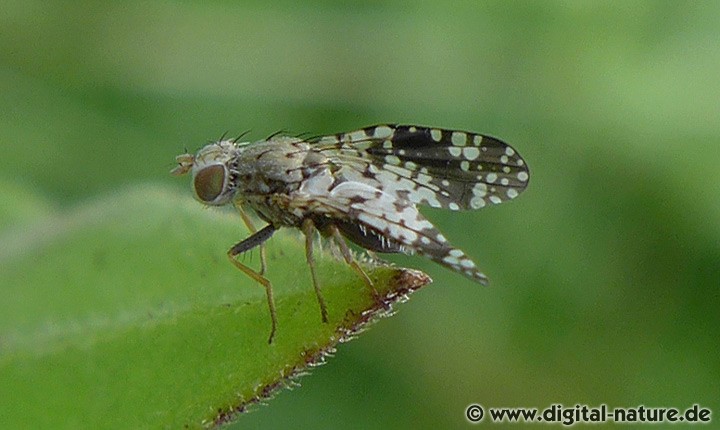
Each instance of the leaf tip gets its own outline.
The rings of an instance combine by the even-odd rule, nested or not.
[[[269,399],[282,388],[294,385],[298,378],[307,374],[307,369],[324,364],[327,358],[336,352],[336,344],[348,342],[376,321],[394,314],[394,305],[408,301],[410,294],[431,283],[432,279],[426,274],[418,270],[394,267],[385,267],[392,270],[387,279],[387,288],[383,290],[379,300],[366,309],[359,313],[350,311],[336,329],[335,334],[326,345],[317,345],[302,351],[301,355],[304,359],[301,364],[289,368],[281,373],[281,377],[258,389],[254,397],[242,402],[231,408],[217,411],[217,415],[209,424],[213,429],[235,421],[239,415],[247,411],[251,405],[261,403]]]

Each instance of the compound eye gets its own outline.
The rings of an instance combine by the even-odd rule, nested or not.
[[[213,201],[222,193],[225,179],[225,168],[221,165],[214,165],[203,168],[195,175],[194,182],[194,186],[197,197],[203,202],[209,203]]]

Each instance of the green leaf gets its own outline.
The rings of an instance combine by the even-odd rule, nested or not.
[[[52,212],[50,205],[42,198],[37,195],[34,189],[30,188],[25,185],[0,179],[0,232],[6,227],[15,223],[23,222],[49,216]]]
[[[264,290],[227,262],[226,249],[247,235],[237,213],[206,209],[183,194],[154,187],[137,187],[30,225],[15,225],[0,235],[0,399],[0,428],[148,427],[191,428],[226,422],[249,405],[266,397],[312,364],[319,363],[341,341],[348,338],[376,317],[388,314],[391,305],[431,280],[421,272],[385,266],[366,267],[385,303],[375,303],[366,285],[345,263],[325,252],[318,252],[318,271],[329,313],[329,323],[322,323],[299,232],[282,229],[268,243],[268,277],[274,284],[279,326],[273,344],[267,345],[270,322]],[[260,263],[257,251],[247,254],[245,263],[255,267]]]

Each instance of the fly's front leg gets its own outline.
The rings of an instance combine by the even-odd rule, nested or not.
[[[331,224],[328,228],[330,233],[339,247],[344,259],[364,281],[370,290],[375,300],[380,303],[381,302],[381,298],[372,281],[366,273],[353,258],[351,250],[349,249],[345,240],[342,236],[337,226]]]
[[[308,218],[303,221],[302,226],[302,230],[306,239],[306,257],[310,270],[315,291],[320,307],[322,319],[324,323],[328,322],[326,305],[321,290],[316,271],[316,268],[313,253],[313,239],[315,230],[315,226],[312,220]]]
[[[237,268],[260,284],[265,288],[271,320],[271,330],[268,343],[272,343],[277,327],[277,320],[272,285],[268,279],[263,276],[262,272],[257,272],[249,267],[238,261],[236,257],[241,254],[257,246],[262,246],[263,243],[270,238],[275,231],[275,226],[269,225],[255,232],[249,237],[230,248],[227,254],[230,260]]]
[[[235,206],[239,212],[244,223],[250,232],[252,234],[256,234],[257,230],[252,220],[245,211],[240,204],[235,203]],[[260,254],[261,266],[259,274],[264,275],[266,271],[266,253],[264,244],[260,244]]]

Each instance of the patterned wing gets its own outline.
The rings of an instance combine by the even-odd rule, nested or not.
[[[483,284],[487,284],[487,277],[480,272],[473,261],[462,251],[453,247],[431,222],[422,216],[414,204],[406,200],[398,199],[391,195],[360,182],[347,181],[334,186],[326,193],[310,193],[302,192],[277,202],[289,211],[297,213],[311,213],[316,225],[320,228],[331,223],[338,225],[345,236],[360,246],[380,252],[402,252],[408,254],[417,253]]]
[[[365,183],[399,199],[407,200],[413,203],[454,210],[482,208],[489,204],[497,204],[514,198],[528,186],[529,171],[525,162],[513,148],[500,140],[489,136],[466,132],[407,125],[376,125],[356,131],[327,136],[315,139],[315,148],[327,155],[346,180]]]

